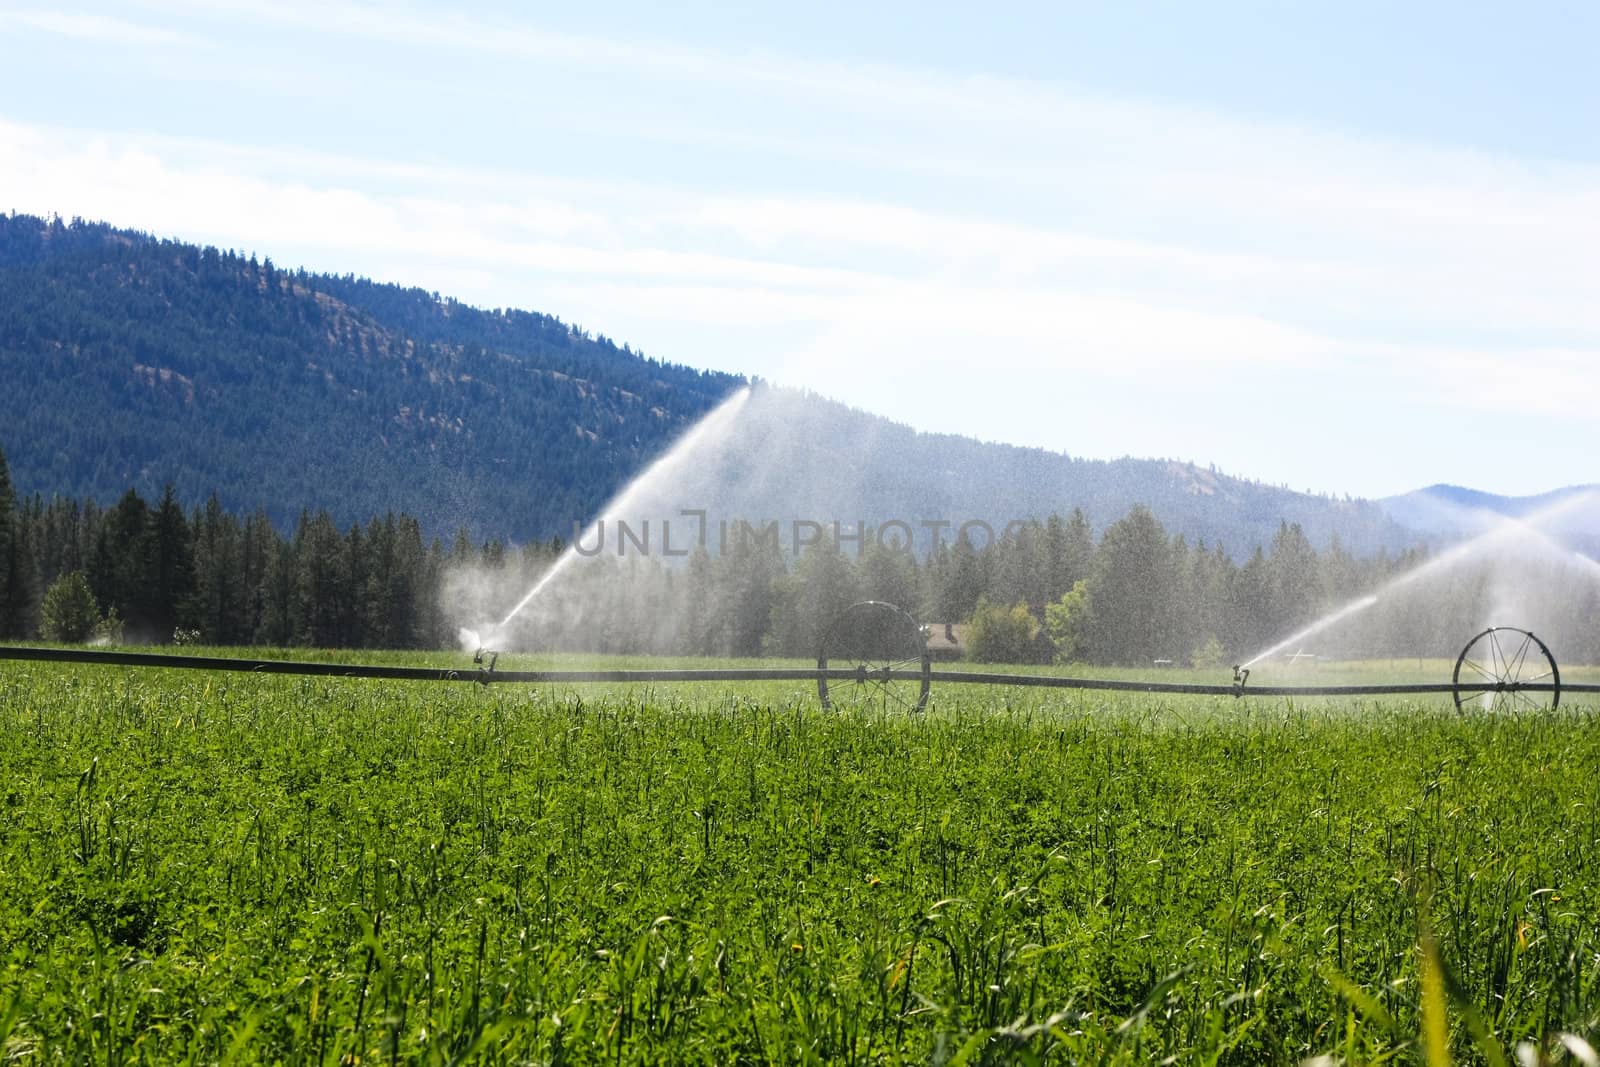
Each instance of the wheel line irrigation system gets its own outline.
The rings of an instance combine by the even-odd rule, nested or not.
[[[934,669],[914,620],[916,654],[904,655],[908,649],[849,652],[828,644],[840,627],[831,627],[815,667],[576,670],[498,670],[495,653],[480,652],[470,669],[200,656],[77,648],[0,646],[0,660],[407,681],[474,682],[484,684],[656,683],[800,681],[816,683],[823,707],[861,697],[914,711],[923,709],[933,684],[966,684],[1206,696],[1319,697],[1395,695],[1453,695],[1458,709],[1466,710],[1481,700],[1484,707],[1522,706],[1532,710],[1557,707],[1562,693],[1600,693],[1600,684],[1562,683],[1553,657],[1543,642],[1528,631],[1494,626],[1477,635],[1462,651],[1450,681],[1434,683],[1385,683],[1350,685],[1249,685],[1248,670],[1236,668],[1232,684],[1213,684],[1091,678]],[[866,602],[850,607],[849,612],[864,610],[911,619],[897,608],[880,602]]]

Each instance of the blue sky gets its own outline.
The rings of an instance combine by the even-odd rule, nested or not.
[[[1098,457],[1168,456],[1295,488],[1376,497],[1444,480],[1512,494],[1600,480],[1600,135],[1600,83],[1591,70],[1600,12],[1594,5],[1332,4],[771,5],[371,6],[340,1],[0,3],[0,210],[76,215],[268,255],[279,263],[421,285],[478,304],[544,310],[658,357],[803,386],[920,427]]]

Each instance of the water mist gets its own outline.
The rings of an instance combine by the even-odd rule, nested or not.
[[[743,387],[733,393],[680,437],[669,450],[631,481],[602,508],[600,513],[497,624],[460,628],[458,637],[465,652],[501,645],[510,625],[570,569],[580,556],[579,545],[603,532],[605,516],[627,516],[643,498],[679,477],[691,460],[703,459],[727,438],[750,396],[750,387]]]

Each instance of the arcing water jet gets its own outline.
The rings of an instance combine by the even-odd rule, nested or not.
[[[680,437],[669,450],[631,481],[601,509],[600,513],[499,623],[478,628],[462,628],[457,635],[465,651],[472,651],[500,643],[511,623],[568,569],[578,555],[577,546],[594,534],[606,515],[627,515],[640,499],[659,486],[671,481],[693,457],[705,458],[703,453],[725,437],[751,395],[750,387],[743,387],[733,393]]]
[[[1589,493],[1570,497],[1521,519],[1492,514],[1487,516],[1494,524],[1486,531],[1460,543],[1391,580],[1376,591],[1344,605],[1245,661],[1240,667],[1246,669],[1326,630],[1341,621],[1373,606],[1396,592],[1429,576],[1450,569],[1473,557],[1513,539],[1522,540],[1557,558],[1567,559],[1569,551],[1539,529],[1577,508],[1594,502],[1595,494]],[[1574,554],[1600,577],[1600,564],[1581,553]]]

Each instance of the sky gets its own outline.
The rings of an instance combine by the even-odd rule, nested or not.
[[[385,4],[292,0],[0,3],[0,211],[76,216],[271,257],[277,264],[415,285],[480,306],[541,310],[656,358],[804,387],[917,427],[1098,458],[1177,458],[1290,489],[1378,498],[1443,481],[1518,496],[1600,478],[1600,80],[1592,75],[1600,7],[1592,4],[1340,3],[749,4]]]

